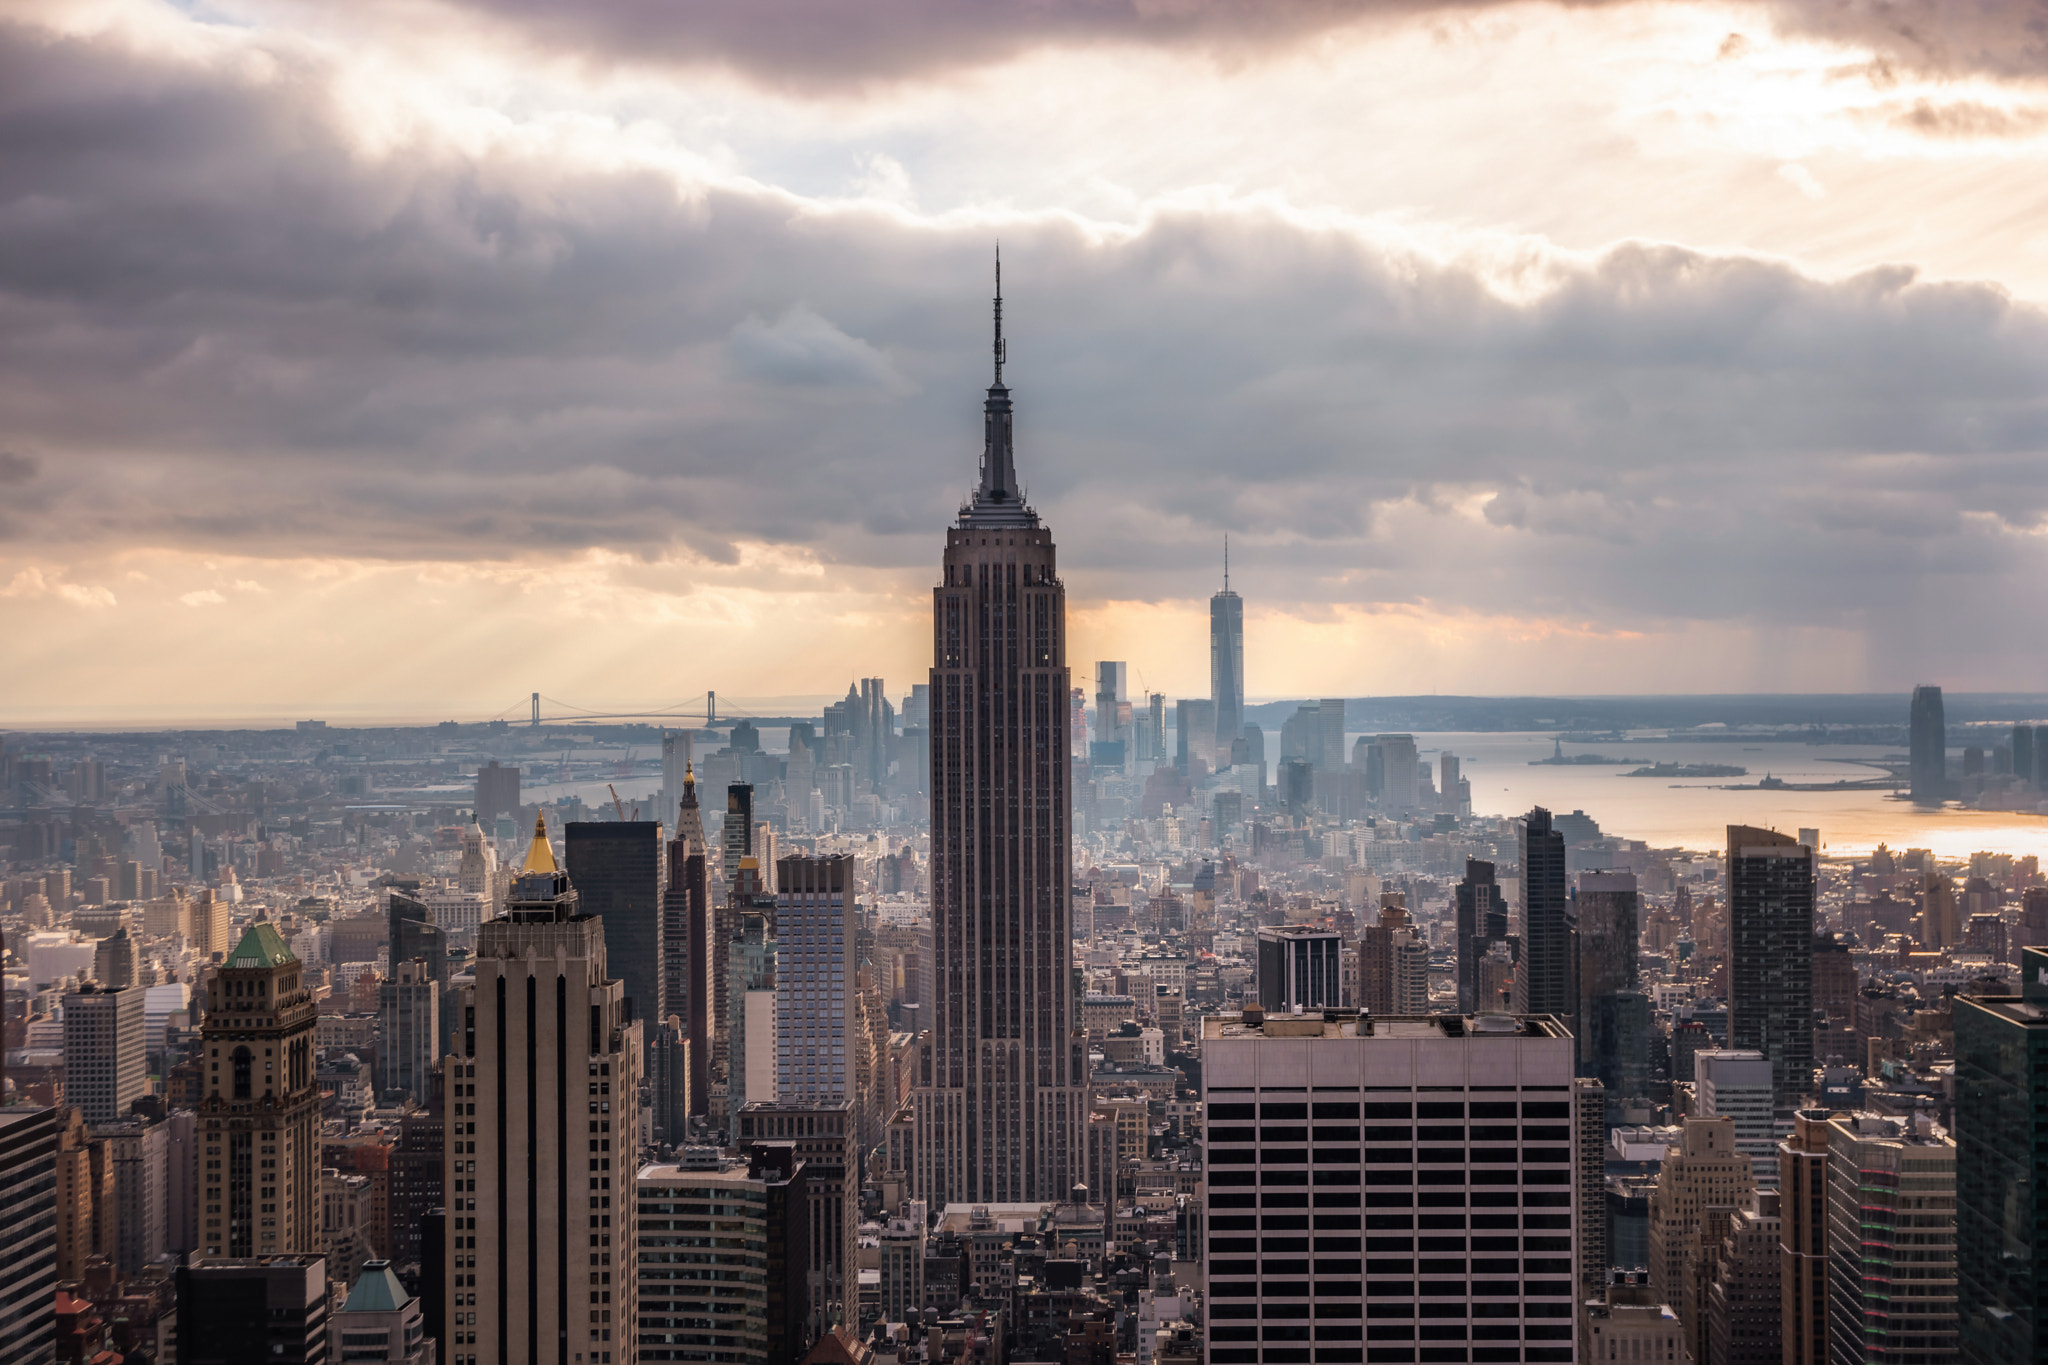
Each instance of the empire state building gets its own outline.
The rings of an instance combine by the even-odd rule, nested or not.
[[[998,265],[992,384],[987,391],[980,484],[947,533],[942,582],[934,589],[934,664],[930,676],[931,881],[935,999],[922,1085],[916,1095],[915,1190],[934,1203],[1065,1200],[1082,1168],[1081,1133],[1086,1116],[1082,1051],[1074,1031],[1071,962],[1070,677],[1065,658],[1064,596],[1051,535],[1022,499],[1014,463],[1011,392],[1003,385],[1004,347]]]

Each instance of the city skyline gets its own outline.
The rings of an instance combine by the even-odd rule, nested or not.
[[[536,628],[561,642],[551,696],[826,693],[853,677],[921,672],[922,532],[955,506],[983,262],[999,237],[1012,258],[1014,331],[1034,367],[1034,503],[1064,528],[1075,660],[1130,659],[1155,691],[1198,694],[1214,547],[1232,538],[1251,693],[1903,690],[1932,675],[1956,691],[2026,687],[2048,661],[2019,619],[2041,572],[2040,389],[2048,282],[2016,171],[2048,154],[2023,61],[2004,58],[2020,8],[1928,11],[1914,41],[1813,5],[1543,5],[1202,11],[1175,24],[1061,10],[1031,26],[883,13],[834,73],[743,19],[673,18],[708,66],[653,40],[621,55],[625,20],[447,3],[401,34],[382,5],[324,17],[289,5],[231,4],[233,22],[134,4],[38,6],[0,32],[0,56],[30,72],[0,116],[4,202],[51,206],[7,220],[4,254],[39,269],[0,281],[19,365],[0,399],[0,614],[22,646],[8,721],[248,715],[255,706],[489,716],[532,688],[520,643]],[[1120,137],[1105,147],[1067,97],[1114,72]],[[95,154],[53,159],[40,140],[55,119]],[[104,639],[126,640],[140,671],[89,666]],[[337,670],[331,660],[397,650],[405,670]],[[232,670],[175,669],[195,647],[236,657]]]

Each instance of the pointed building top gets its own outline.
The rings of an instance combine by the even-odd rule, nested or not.
[[[267,969],[286,965],[298,960],[286,945],[274,925],[263,919],[250,924],[238,944],[223,962],[228,969]]]
[[[550,874],[560,871],[547,837],[544,813],[537,811],[534,835],[522,873],[527,874],[539,873]]]
[[[693,800],[695,783],[693,763],[686,761],[686,768],[684,786],[686,798]]]
[[[1002,369],[1006,358],[1006,351],[1002,331],[1002,305],[1000,255],[1000,246],[998,241],[995,258],[995,295],[994,300],[993,387],[999,389],[1003,387]]]
[[[1003,333],[999,248],[996,263],[996,292],[994,300],[993,379],[985,400],[985,440],[979,485],[969,505],[963,509],[961,524],[995,528],[1020,529],[1038,526],[1037,515],[1026,506],[1016,473],[1012,429],[1012,403],[1002,375],[1007,356]]]

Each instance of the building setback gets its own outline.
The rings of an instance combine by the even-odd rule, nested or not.
[[[1566,1363],[1575,1359],[1575,1188],[1572,1041],[1555,1020],[1494,1015],[1358,1019],[1339,1013],[1282,1017],[1253,1013],[1204,1019],[1208,1255],[1204,1267],[1213,1365],[1289,1360],[1346,1362],[1451,1358]]]
[[[1081,1167],[1086,1101],[1083,1053],[1074,1027],[1071,954],[1071,676],[1065,659],[1065,603],[1051,535],[1023,500],[1015,465],[1010,391],[1003,385],[1000,286],[997,282],[994,379],[985,402],[985,443],[979,485],[947,535],[942,578],[933,595],[934,665],[931,671],[931,878],[935,1000],[925,1074],[916,1094],[913,1195],[937,1204],[1065,1198]]]

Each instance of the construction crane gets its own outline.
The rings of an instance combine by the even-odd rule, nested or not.
[[[618,821],[622,823],[626,822],[627,818],[624,811],[622,802],[613,784],[607,782],[607,787],[613,801]]]

